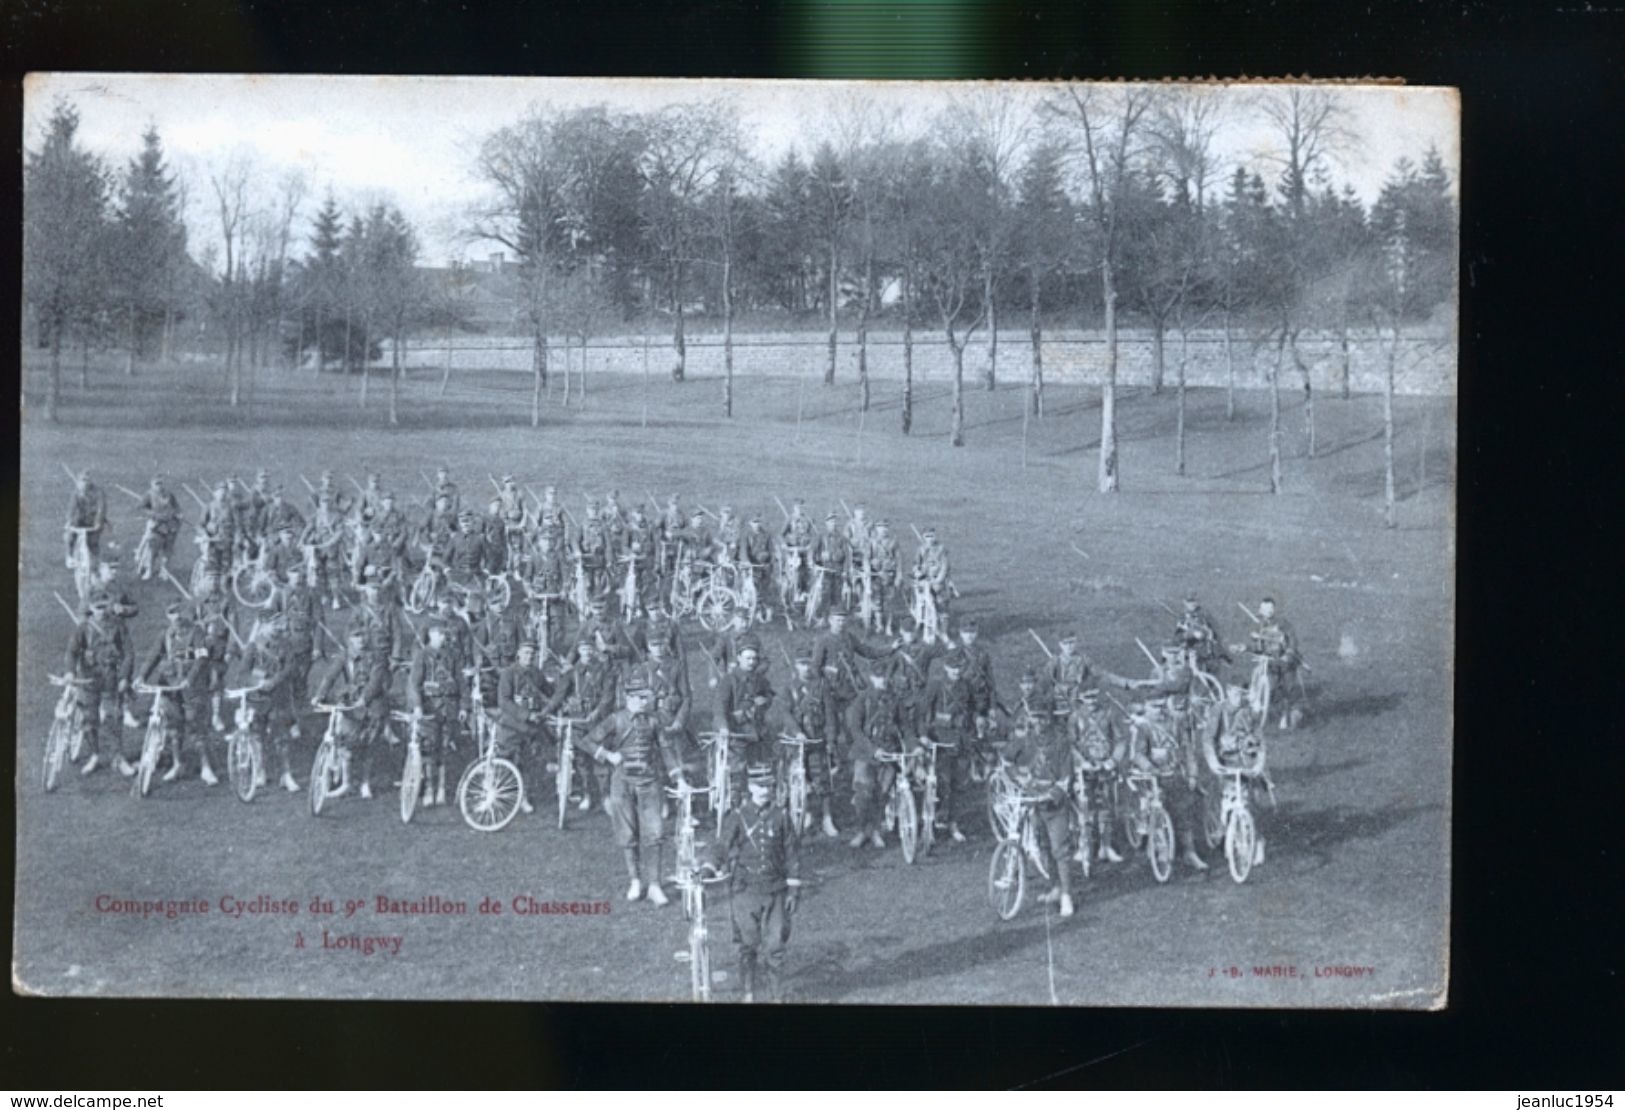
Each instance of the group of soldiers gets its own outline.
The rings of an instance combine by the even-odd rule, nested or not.
[[[445,805],[448,766],[484,717],[497,753],[515,762],[528,785],[570,768],[580,810],[604,807],[628,874],[627,898],[664,906],[670,783],[707,784],[713,767],[725,765],[733,811],[725,815],[714,863],[735,875],[735,922],[750,990],[761,950],[775,993],[797,895],[801,838],[845,839],[851,850],[886,846],[882,817],[900,752],[935,746],[937,811],[947,842],[963,842],[966,813],[981,808],[969,787],[1001,768],[1037,796],[1061,914],[1074,912],[1069,863],[1082,813],[1099,822],[1098,858],[1120,863],[1106,781],[1127,768],[1154,766],[1150,730],[1125,726],[1112,689],[1138,699],[1178,747],[1167,793],[1185,863],[1206,870],[1194,838],[1200,762],[1262,758],[1262,728],[1240,682],[1218,681],[1231,657],[1211,617],[1190,597],[1149,678],[1126,678],[1095,665],[1069,630],[1041,669],[1028,668],[1007,700],[996,687],[994,660],[973,615],[949,622],[948,556],[927,528],[911,571],[941,605],[931,626],[902,604],[903,564],[885,521],[869,523],[860,505],[816,532],[798,500],[776,536],[731,512],[683,514],[675,496],[654,521],[608,494],[575,529],[550,486],[537,498],[504,477],[484,519],[463,506],[454,482],[440,470],[416,524],[372,475],[349,497],[324,473],[302,512],[260,473],[252,485],[222,483],[200,502],[200,564],[188,591],[168,569],[183,518],[173,493],[157,478],[139,502],[147,551],[138,571],[187,593],[166,605],[164,630],[137,669],[128,623],[137,611],[116,547],[105,542],[107,501],[86,473],[78,474],[68,516],[69,562],[81,534],[99,568],[66,652],[84,712],[87,776],[108,763],[133,774],[121,746],[136,682],[164,691],[169,782],[194,765],[205,784],[217,782],[210,757],[230,676],[236,678],[281,787],[298,792],[290,748],[314,710],[335,713],[343,793],[371,798],[378,754],[394,739],[391,712],[403,708],[416,718],[425,770],[421,805]],[[705,642],[659,606],[660,586],[694,562],[734,564],[744,573],[791,577],[803,591],[828,593],[789,639],[777,638],[781,672],[749,614]],[[1300,664],[1293,630],[1265,598],[1247,645],[1284,679]],[[275,585],[261,608],[242,614],[227,579],[249,561],[273,571]],[[649,559],[647,603],[613,607],[617,562]],[[805,759],[807,803],[803,827],[792,827],[781,802],[788,758]],[[443,569],[446,585],[415,620],[405,603],[406,580]],[[587,584],[584,606],[571,622],[560,552],[568,552]],[[848,606],[855,574],[879,615],[859,628]],[[505,608],[493,603],[491,578],[505,575],[518,584]],[[836,826],[838,787],[851,803],[846,834]],[[1102,791],[1092,807],[1079,805],[1079,784]],[[702,710],[695,677],[711,692]]]

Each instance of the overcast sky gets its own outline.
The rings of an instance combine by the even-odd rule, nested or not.
[[[519,118],[534,101],[564,107],[601,103],[637,110],[724,93],[735,99],[758,154],[768,159],[815,143],[838,101],[859,91],[899,110],[905,127],[930,117],[952,89],[945,83],[899,82],[713,81],[503,78],[43,74],[29,78],[25,96],[25,143],[36,146],[56,96],[67,97],[80,109],[82,142],[120,168],[139,148],[139,135],[149,122],[157,125],[168,157],[191,186],[190,223],[194,251],[219,238],[206,210],[207,168],[236,153],[251,154],[268,185],[294,169],[303,173],[311,192],[310,210],[330,188],[342,205],[392,199],[419,228],[428,264],[485,255],[493,245],[468,243],[460,237],[470,202],[481,190],[470,169],[480,137]],[[1359,143],[1332,171],[1333,181],[1349,183],[1369,204],[1400,156],[1419,160],[1429,145],[1437,145],[1454,182],[1459,179],[1458,101],[1449,90],[1366,86],[1339,88]],[[1273,180],[1270,134],[1240,102],[1247,89],[1231,87],[1236,103],[1215,145],[1228,170],[1239,162]],[[1033,85],[1005,85],[1015,94],[1033,95]]]

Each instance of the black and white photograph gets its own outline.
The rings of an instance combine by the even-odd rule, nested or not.
[[[13,990],[35,996],[1439,1010],[1449,1002],[1456,527],[1460,99],[1452,88],[1342,82],[961,82],[46,73],[25,81]]]

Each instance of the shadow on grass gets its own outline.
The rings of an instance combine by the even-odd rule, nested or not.
[[[1312,810],[1304,810],[1295,802],[1283,801],[1275,811],[1266,806],[1259,812],[1260,826],[1269,840],[1273,859],[1280,862],[1308,864],[1307,870],[1317,870],[1334,862],[1334,850],[1351,842],[1375,840],[1426,813],[1445,811],[1442,803],[1416,804],[1395,802],[1375,808],[1359,808],[1341,805]]]

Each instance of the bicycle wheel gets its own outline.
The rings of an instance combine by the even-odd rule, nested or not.
[[[69,718],[64,722],[67,728],[68,758],[69,762],[76,762],[81,758],[84,738],[84,730],[82,726],[82,717],[76,708],[71,714]]]
[[[920,848],[925,854],[929,854],[934,843],[938,799],[936,784],[933,778],[928,777],[924,790],[923,803],[920,808],[919,831]]]
[[[228,743],[227,761],[228,777],[235,794],[244,803],[250,802],[256,793],[260,771],[258,749],[249,736],[239,731],[233,733]]]
[[[894,788],[896,800],[897,828],[902,853],[906,863],[911,864],[915,862],[918,847],[919,827],[918,812],[911,787],[901,775]]]
[[[334,744],[325,738],[318,747],[313,762],[308,793],[310,809],[313,816],[319,816],[327,800],[329,790],[328,777],[332,770],[337,755]]]
[[[412,739],[408,744],[399,787],[399,810],[402,823],[410,823],[416,808],[422,786],[423,762],[419,743]]]
[[[43,790],[48,793],[54,791],[58,783],[69,744],[68,734],[71,729],[71,722],[67,719],[59,718],[54,720],[47,737],[42,780]]]
[[[806,814],[807,790],[806,772],[803,760],[798,758],[790,763],[788,778],[788,807],[792,825],[798,834],[802,831],[804,818]]]
[[[1093,863],[1098,847],[1098,832],[1094,811],[1085,801],[1074,809],[1077,822],[1082,872],[1085,878],[1090,877]],[[1066,866],[1066,860],[1057,855],[1058,866]]]
[[[1244,883],[1249,875],[1256,853],[1256,826],[1246,805],[1238,805],[1231,810],[1224,834],[1224,848],[1230,874],[1235,883]]]
[[[1222,814],[1222,797],[1212,794],[1201,800],[1204,840],[1209,849],[1216,847],[1224,836],[1225,824]]]
[[[1011,782],[1004,775],[996,773],[989,776],[986,785],[989,832],[997,839],[1005,839],[1014,834],[1007,816],[1009,809],[1008,800],[1013,788]]]
[[[149,795],[156,768],[163,745],[164,727],[160,720],[149,723],[145,734],[134,783],[135,793],[141,798]]]
[[[511,585],[509,579],[506,575],[490,575],[487,580],[487,599],[494,612],[504,612],[508,609],[511,599]]]
[[[1154,877],[1158,883],[1166,883],[1171,875],[1175,844],[1173,826],[1167,811],[1158,803],[1153,807],[1148,821],[1147,852]]]
[[[1272,684],[1268,664],[1264,663],[1256,667],[1249,684],[1248,695],[1249,704],[1260,721],[1267,725],[1272,693]]]
[[[557,824],[560,829],[565,828],[572,784],[573,766],[573,757],[570,746],[563,745],[560,752],[559,764],[556,775]]]
[[[195,597],[198,593],[202,584],[207,577],[207,564],[205,556],[200,555],[194,562],[190,576],[190,594]]]
[[[524,799],[523,782],[517,767],[506,759],[493,757],[472,763],[458,784],[459,807],[467,824],[476,831],[493,832],[501,830],[518,814]]]
[[[720,631],[731,626],[736,615],[740,611],[737,597],[732,590],[722,585],[714,583],[702,595],[698,608],[698,615],[701,625],[708,631]]]
[[[1138,851],[1144,846],[1147,832],[1145,821],[1140,812],[1139,802],[1133,801],[1125,808],[1121,817],[1126,842],[1131,850]]]
[[[422,573],[415,579],[409,593],[406,606],[414,612],[422,612],[435,602],[436,584],[434,576],[430,573]]]
[[[1001,920],[1011,920],[1019,911],[1025,894],[1025,862],[1018,838],[1012,837],[1001,840],[994,850],[990,865],[988,887],[990,904]]]
[[[270,575],[257,565],[248,565],[238,570],[233,576],[233,591],[239,603],[248,608],[261,608],[268,604],[274,592],[275,584]]]

